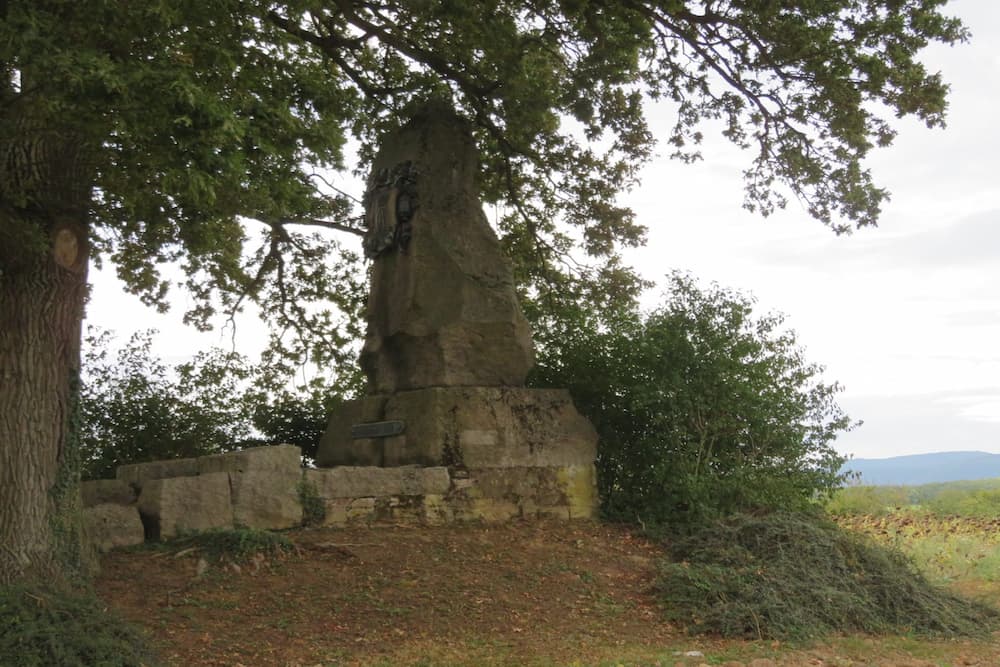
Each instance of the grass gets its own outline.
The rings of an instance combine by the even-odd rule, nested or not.
[[[840,525],[867,536],[879,543],[901,550],[930,578],[938,583],[1000,582],[1000,479],[981,480],[908,486],[857,486],[840,489],[826,506]]]
[[[918,509],[900,509],[884,515],[843,515],[835,518],[839,525],[867,536],[877,542],[897,549],[909,556],[921,571],[937,582],[946,583],[974,580],[1000,583],[1000,520],[955,516],[941,516]]]

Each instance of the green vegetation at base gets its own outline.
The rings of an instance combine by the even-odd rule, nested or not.
[[[315,484],[303,479],[298,485],[297,489],[300,503],[303,511],[302,526],[315,526],[322,525],[326,517],[326,506]]]
[[[1000,625],[1000,612],[979,603],[960,598],[929,583],[902,553],[876,544],[815,514],[777,512],[764,515],[740,515],[703,527],[689,535],[667,542],[671,561],[663,564],[656,587],[671,621],[685,625],[690,632],[734,637],[786,639],[814,637],[831,633],[854,632],[940,636],[981,636]]]
[[[0,587],[0,665],[16,665],[20,667],[147,667],[155,664],[154,657],[141,633],[116,615],[109,613],[101,602],[90,593],[47,590],[22,586]]]
[[[199,554],[208,560],[224,560],[236,563],[251,561],[258,554],[265,557],[281,556],[294,551],[295,547],[287,537],[279,533],[243,527],[212,530],[188,534],[168,543],[171,549],[181,548],[197,550]]]

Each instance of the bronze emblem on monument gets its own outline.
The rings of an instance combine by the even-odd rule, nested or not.
[[[391,169],[381,169],[371,175],[363,200],[366,230],[363,241],[363,246],[366,257],[375,258],[387,250],[396,247],[405,252],[411,236],[411,221],[417,205],[416,182],[416,170],[410,160],[397,165]]]

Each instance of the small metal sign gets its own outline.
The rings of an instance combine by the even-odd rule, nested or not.
[[[393,436],[401,434],[405,429],[405,422],[401,420],[393,420],[389,421],[375,422],[356,424],[351,427],[351,439],[374,438],[380,438]]]

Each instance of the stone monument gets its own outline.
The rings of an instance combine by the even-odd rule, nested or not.
[[[597,503],[593,464],[596,453],[596,431],[576,410],[566,390],[525,388],[525,378],[534,361],[530,331],[516,296],[511,269],[481,207],[476,184],[478,156],[469,126],[450,110],[431,105],[385,139],[373,165],[364,201],[366,212],[365,254],[372,260],[367,316],[368,328],[360,362],[367,378],[367,396],[341,405],[332,416],[316,457],[318,466],[448,466],[456,478],[470,480],[454,493],[469,495],[486,519],[501,505],[508,515],[547,514],[591,517]]]

